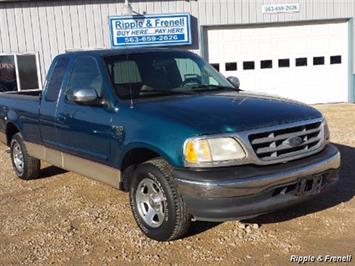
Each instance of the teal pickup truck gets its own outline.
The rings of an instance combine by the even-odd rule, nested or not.
[[[280,98],[246,92],[239,89],[239,81],[235,78],[225,78],[199,56],[185,50],[133,48],[127,49],[70,52],[56,57],[48,73],[44,91],[37,91],[0,94],[0,140],[10,147],[13,166],[18,177],[26,180],[36,178],[40,173],[40,160],[46,161],[54,165],[98,180],[129,193],[133,215],[139,227],[148,237],[161,241],[169,241],[183,236],[187,231],[192,220],[219,221],[250,218],[298,203],[318,194],[337,181],[340,156],[337,148],[329,143],[329,130],[325,119],[320,112],[304,104]]]

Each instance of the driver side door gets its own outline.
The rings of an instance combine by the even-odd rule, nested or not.
[[[110,146],[113,133],[111,125],[112,113],[103,106],[99,105],[95,105],[79,104],[69,100],[68,95],[75,89],[94,89],[99,97],[105,97],[104,92],[102,74],[98,66],[97,59],[89,56],[81,56],[76,59],[72,71],[58,107],[56,124],[57,124],[58,139],[59,145],[64,150],[76,155],[92,160],[103,163],[108,163],[110,156]]]

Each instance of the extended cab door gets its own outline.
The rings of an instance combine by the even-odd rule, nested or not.
[[[60,147],[64,150],[82,157],[104,163],[109,161],[110,149],[110,145],[113,135],[111,124],[112,113],[103,106],[97,104],[89,105],[80,104],[70,101],[68,95],[75,89],[94,89],[101,98],[105,97],[102,74],[98,65],[96,58],[89,56],[80,56],[75,61],[65,89],[64,89],[57,107],[57,130]]]
[[[56,127],[56,120],[57,104],[59,97],[60,91],[63,85],[65,78],[66,71],[68,67],[69,63],[69,58],[64,56],[55,58],[48,73],[44,92],[40,107],[40,126],[42,141],[46,146],[50,146],[57,147],[58,141],[58,137]]]

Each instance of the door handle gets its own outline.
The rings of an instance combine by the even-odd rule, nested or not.
[[[65,122],[66,120],[66,116],[62,115],[58,115],[56,120],[59,122]]]

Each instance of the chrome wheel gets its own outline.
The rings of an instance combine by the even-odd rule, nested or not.
[[[146,224],[153,228],[157,228],[161,226],[163,222],[165,217],[165,213],[166,199],[162,191],[160,184],[153,180],[149,178],[144,178],[138,185],[136,192],[135,199],[136,197],[136,202],[139,214]]]
[[[22,150],[20,145],[17,141],[13,143],[12,155],[13,161],[17,171],[21,174],[23,173],[24,169],[24,158]]]

